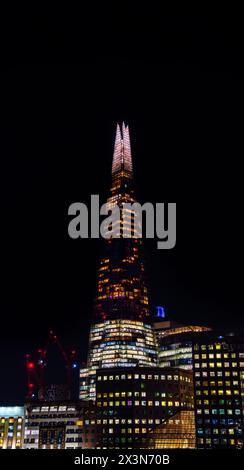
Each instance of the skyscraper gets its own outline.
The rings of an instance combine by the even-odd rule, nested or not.
[[[123,122],[122,127],[117,126],[112,166],[112,183],[107,202],[107,208],[111,209],[117,205],[120,210],[120,217],[111,227],[109,237],[104,242],[104,252],[99,265],[97,289],[89,341],[89,348],[87,369],[81,371],[80,398],[85,398],[95,399],[95,371],[100,368],[119,367],[150,367],[156,365],[156,350],[153,331],[150,320],[148,289],[146,283],[142,241],[139,237],[139,226],[132,208],[123,205],[136,203],[133,182],[133,170],[129,129]]]

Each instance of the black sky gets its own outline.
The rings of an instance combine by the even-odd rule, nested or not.
[[[130,124],[137,193],[142,202],[177,202],[177,247],[172,251],[158,251],[155,242],[146,243],[149,277],[153,305],[164,305],[169,316],[179,321],[238,327],[243,324],[243,201],[243,87],[241,63],[242,52],[241,31],[238,16],[205,15],[198,12],[171,14],[143,8],[133,11],[127,6],[111,20],[106,12],[65,12],[33,13],[29,16],[6,16],[3,38],[2,70],[1,179],[1,284],[0,403],[23,403],[25,390],[24,353],[35,349],[45,342],[50,327],[56,330],[65,346],[73,345],[78,349],[80,359],[85,359],[92,302],[95,289],[99,247],[96,240],[70,240],[67,233],[69,205],[73,202],[89,202],[91,194],[100,194],[104,199],[109,188],[113,145],[116,121],[124,119]]]

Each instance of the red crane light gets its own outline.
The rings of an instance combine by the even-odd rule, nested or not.
[[[29,369],[34,369],[34,367],[35,367],[33,362],[28,362],[27,367]]]

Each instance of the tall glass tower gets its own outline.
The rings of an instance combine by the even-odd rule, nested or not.
[[[123,205],[136,203],[134,194],[133,181],[133,172],[129,128],[123,122],[122,127],[117,125],[112,167],[112,183],[107,202],[107,208],[112,209],[116,204],[120,209],[120,217],[111,227],[109,238],[104,241],[104,252],[100,262],[98,273],[97,291],[94,306],[92,323],[90,332],[87,368],[80,371],[80,399],[95,399],[95,375],[97,369],[116,367],[150,367],[156,366],[156,347],[150,319],[148,292],[145,275],[142,240],[139,236],[139,227],[132,209]]]

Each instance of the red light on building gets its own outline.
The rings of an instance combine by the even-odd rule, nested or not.
[[[27,367],[29,369],[34,369],[34,367],[35,367],[33,362],[28,362]]]

